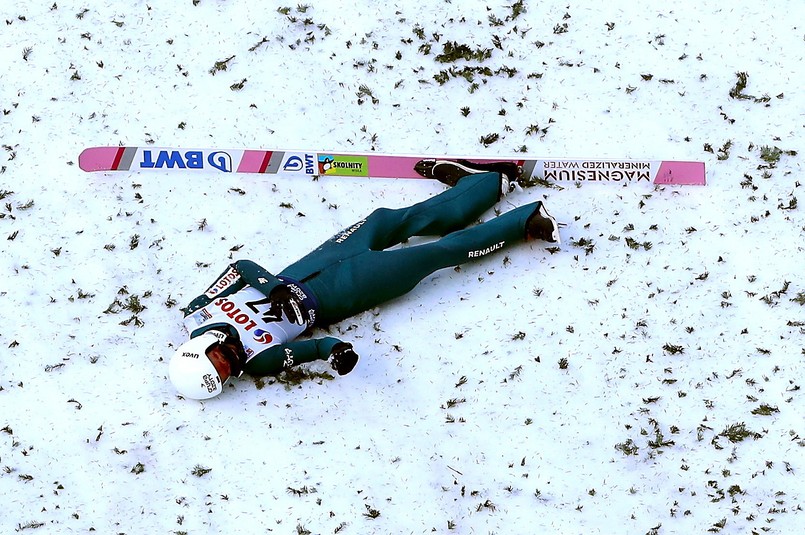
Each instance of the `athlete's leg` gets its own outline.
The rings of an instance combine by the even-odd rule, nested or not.
[[[383,208],[377,209],[364,219],[338,233],[300,260],[284,269],[280,274],[303,282],[329,266],[369,250],[380,251],[400,243],[413,236],[442,236],[466,226],[477,219],[497,202],[501,195],[501,177],[499,173],[483,173],[465,177],[455,186],[426,200],[407,207],[395,209]]]
[[[321,324],[333,323],[402,295],[414,288],[421,280],[436,270],[469,262],[526,240],[526,222],[542,203],[536,202],[515,209],[476,226],[453,232],[435,241],[414,246],[385,251],[370,251],[328,268],[307,282],[309,286],[318,299]]]
[[[501,174],[492,172],[463,177],[455,186],[437,195],[408,207],[395,209],[383,208],[377,210],[367,218],[367,224],[371,223],[372,231],[367,244],[370,249],[378,251],[394,246],[414,236],[444,236],[452,232],[465,227],[476,220],[502,197]]]

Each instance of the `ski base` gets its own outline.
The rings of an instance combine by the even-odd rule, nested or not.
[[[422,162],[428,160],[455,161],[463,160],[478,163],[511,162],[517,164],[522,171],[520,181],[530,185],[543,181],[549,183],[601,182],[618,184],[641,183],[664,185],[706,185],[704,162],[692,161],[547,158],[524,158],[516,156],[506,156],[498,158],[484,158],[453,156],[442,157],[370,153],[295,151],[251,149],[195,149],[143,147],[92,147],[84,150],[79,157],[79,167],[86,172],[149,171],[180,170],[210,172],[321,176],[392,178],[426,178],[417,172]]]

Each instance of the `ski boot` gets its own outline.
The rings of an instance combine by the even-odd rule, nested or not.
[[[534,211],[528,218],[525,225],[526,241],[533,240],[541,240],[558,245],[561,243],[559,230],[560,224],[547,211],[541,201],[538,201],[537,206]]]
[[[522,170],[515,162],[476,163],[465,160],[422,159],[413,167],[417,173],[426,178],[433,178],[451,187],[456,185],[461,178],[468,175],[489,172],[499,172],[510,185],[521,177]]]

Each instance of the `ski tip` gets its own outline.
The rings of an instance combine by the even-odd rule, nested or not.
[[[83,149],[79,155],[78,160],[79,168],[84,171],[88,171],[87,166],[88,166],[87,159],[87,151],[90,149]]]
[[[706,185],[706,181],[705,166],[704,162],[690,161],[662,161],[654,182],[655,184],[672,185]]]
[[[104,171],[113,170],[116,159],[122,147],[90,147],[84,149],[79,155],[79,166],[83,171],[88,172]]]

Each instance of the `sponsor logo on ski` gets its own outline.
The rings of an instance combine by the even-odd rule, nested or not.
[[[315,156],[309,153],[305,153],[300,155],[292,155],[286,159],[285,163],[282,166],[282,170],[288,172],[299,172],[303,171],[307,174],[311,175],[315,174]]]
[[[340,155],[328,155],[320,154],[318,158],[319,175],[344,176],[368,176],[368,157],[364,156]]]
[[[177,168],[182,169],[198,169],[213,168],[223,172],[232,172],[233,168],[232,157],[226,151],[216,151],[207,153],[205,159],[205,151],[193,151],[163,150],[154,151],[152,150],[142,150],[142,158],[139,163],[139,167],[145,169]]]
[[[543,162],[544,178],[557,181],[612,181],[616,182],[625,181],[630,182],[651,181],[651,164],[647,162],[603,161],[549,161]]]

